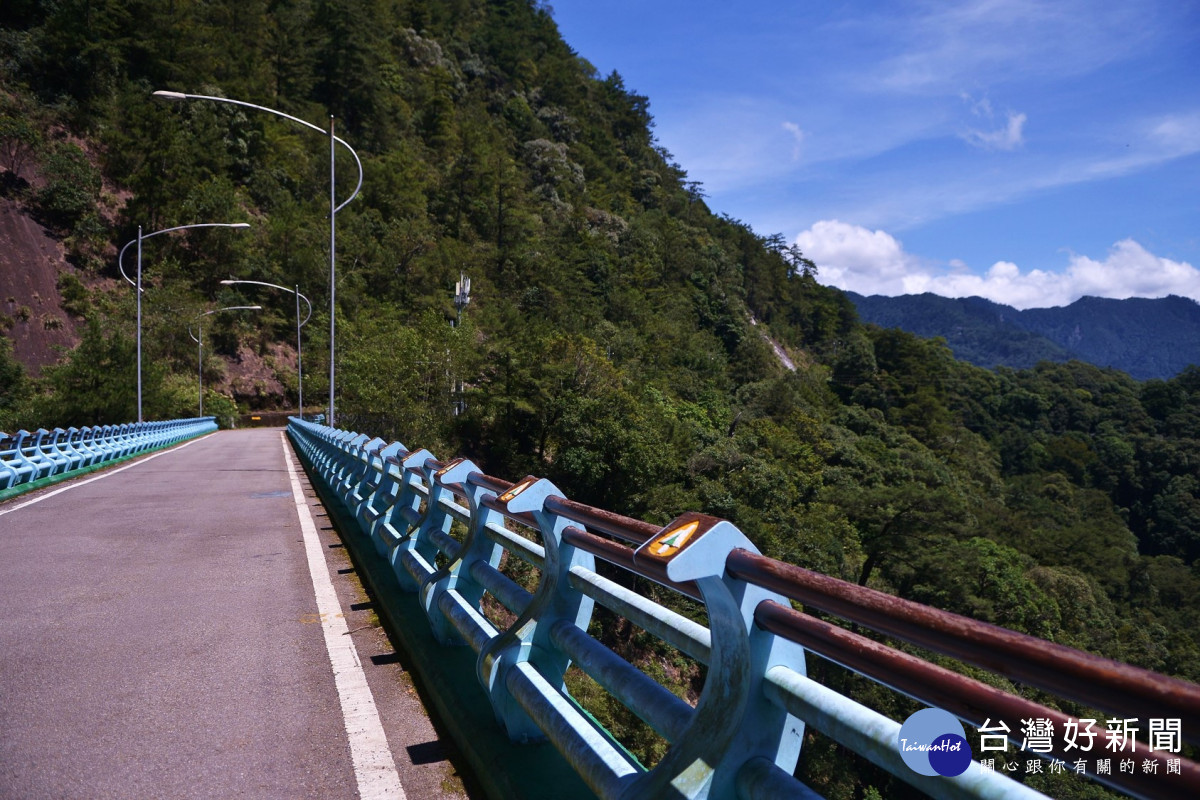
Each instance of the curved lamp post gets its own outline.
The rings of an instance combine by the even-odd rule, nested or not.
[[[197,223],[168,228],[144,234],[140,225],[138,227],[138,237],[125,244],[119,253],[118,264],[121,274],[137,291],[137,407],[138,423],[143,422],[142,401],[142,350],[141,343],[142,321],[142,311],[141,298],[143,290],[141,285],[142,271],[142,241],[147,238],[184,229],[214,227],[237,228],[250,228],[249,223]],[[128,276],[123,267],[123,258],[127,249],[137,243],[137,263],[136,282]]]
[[[183,93],[171,91],[160,90],[153,92],[154,96],[164,99],[179,101],[188,100],[205,100],[250,108],[279,116],[323,134],[328,133],[330,144],[330,349],[329,415],[327,424],[332,427],[335,423],[334,410],[335,384],[335,350],[336,234],[335,217],[337,212],[357,196],[363,180],[363,170],[361,161],[352,147],[334,133],[334,119],[331,114],[328,131],[302,119],[268,107],[222,97]],[[358,182],[353,192],[339,205],[336,200],[335,144],[343,145],[354,158],[358,168]]]
[[[269,287],[291,293],[296,296],[296,326],[299,396],[298,401],[300,418],[303,419],[303,390],[301,332],[302,326],[308,322],[312,313],[312,305],[308,298],[299,292],[298,286],[294,289],[290,289],[284,286],[266,282],[253,280],[230,280],[221,280],[222,285],[231,285],[249,284]],[[308,305],[308,313],[302,322],[300,318],[300,303],[301,299]]]
[[[202,360],[202,337],[203,333],[202,326],[202,321],[198,323],[196,336],[192,334],[191,326],[203,317],[222,312],[238,310],[261,310],[261,306],[253,306],[230,306],[212,310],[199,314],[189,322],[188,329],[189,336],[198,343],[198,356],[199,400],[198,404],[199,412],[198,416],[203,416]]]

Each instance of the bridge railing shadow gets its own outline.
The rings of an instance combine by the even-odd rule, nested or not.
[[[468,459],[441,461],[428,451],[292,418],[288,432],[314,474],[338,497],[369,547],[388,564],[402,589],[418,594],[438,643],[469,648],[476,654],[476,677],[504,731],[515,741],[550,741],[600,798],[817,797],[793,776],[808,726],[932,797],[1042,797],[1040,793],[1006,774],[1003,758],[969,762],[960,775],[918,766],[901,754],[901,724],[807,677],[806,655],[818,655],[972,725],[993,747],[1070,771],[1136,797],[1200,797],[1200,765],[1181,756],[1185,741],[1200,737],[1200,686],[921,605],[764,557],[732,523],[690,512],[662,528],[569,500],[550,481],[530,476],[515,483],[487,475]],[[693,706],[589,634],[597,603],[673,647],[705,668],[703,688]],[[1160,725],[1138,740],[1105,733],[1105,720],[1075,718],[812,615],[815,611],[937,653],[1083,707]],[[639,762],[565,689],[565,675],[572,664],[670,743],[663,756],[649,767]],[[1034,720],[1060,733],[1099,721],[1100,733],[1087,748],[1120,760],[1135,753],[1137,770],[1079,770],[1075,764],[1088,755],[1075,739],[1044,737],[1032,746],[1021,725]],[[629,588],[637,576],[698,602],[694,619]]]

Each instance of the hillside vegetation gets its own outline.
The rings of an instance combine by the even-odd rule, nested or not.
[[[193,415],[197,352],[186,326],[200,312],[226,305],[262,304],[258,315],[215,314],[206,325],[206,384],[255,357],[284,385],[280,394],[246,388],[240,403],[287,408],[296,402],[292,297],[221,286],[229,276],[301,287],[316,309],[304,333],[305,397],[318,402],[328,391],[328,139],[284,120],[213,102],[165,103],[151,98],[157,88],[224,96],[269,106],[324,126],[330,115],[364,162],[363,192],[337,218],[337,423],[445,455],[468,454],[495,476],[548,476],[574,498],[659,524],[692,509],[731,519],[769,555],[953,611],[1195,681],[1200,672],[1200,368],[1145,382],[1078,362],[989,371],[955,360],[944,343],[861,324],[848,297],[820,284],[816,268],[795,248],[708,208],[703,191],[654,139],[650,104],[615,73],[603,77],[560,39],[550,10],[528,0],[174,0],[7,0],[0,13],[0,188],[62,240],[72,266],[58,281],[64,308],[79,320],[82,343],[34,381],[0,341],[0,429],[132,420],[134,296],[116,270],[116,251],[137,233],[196,222],[250,221],[249,232],[197,231],[152,239],[145,245],[146,417]],[[818,739],[805,746],[802,774],[829,797],[858,797],[871,785],[888,797],[905,797],[903,787]],[[903,718],[911,703],[874,695],[815,658],[810,672]],[[457,328],[451,292],[461,272],[472,278],[472,300]],[[1065,776],[1046,776],[1058,796],[1100,796]],[[353,160],[338,154],[338,197],[354,188]],[[213,392],[205,409],[230,415],[235,400]],[[763,334],[781,344],[797,366],[785,368]],[[629,631],[613,646],[652,648]]]

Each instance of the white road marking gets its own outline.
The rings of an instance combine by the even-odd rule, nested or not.
[[[338,692],[350,745],[360,797],[364,800],[407,800],[381,721],[352,639],[344,635],[348,630],[336,593],[329,575],[323,549],[289,450],[286,435],[280,434],[295,503],[303,536],[319,614]]]
[[[38,496],[16,505],[0,509],[0,516],[16,511],[74,488],[88,484],[119,473],[165,454],[174,452],[207,437],[202,436],[173,447],[155,453],[118,468],[109,470],[86,480],[73,481],[65,486]]]

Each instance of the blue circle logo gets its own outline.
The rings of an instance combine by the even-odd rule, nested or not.
[[[897,747],[906,765],[915,772],[923,775],[953,777],[964,773],[974,758],[964,735],[964,730],[959,720],[948,712],[938,708],[927,708],[912,714],[902,725],[897,738]]]

